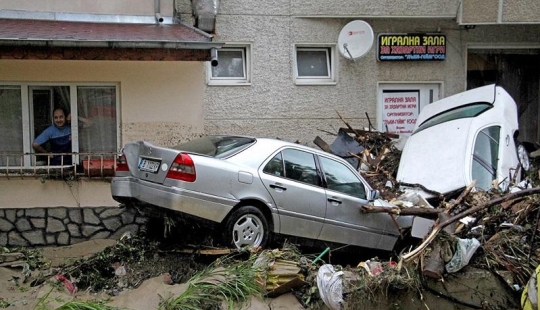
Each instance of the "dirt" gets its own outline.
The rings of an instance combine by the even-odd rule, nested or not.
[[[139,310],[158,309],[161,300],[168,297],[180,295],[187,287],[186,281],[195,273],[205,267],[217,257],[204,257],[168,252],[142,253],[137,262],[128,259],[120,264],[126,269],[125,277],[114,277],[115,265],[102,266],[103,270],[97,272],[86,268],[94,268],[119,253],[110,251],[119,245],[118,240],[99,239],[61,247],[44,247],[37,251],[43,255],[41,259],[45,264],[41,271],[34,270],[30,276],[24,279],[23,266],[7,267],[0,267],[0,300],[9,305],[8,309],[34,309],[43,306],[47,309],[54,309],[69,301],[98,301],[107,305],[124,309]],[[285,294],[277,298],[264,300],[253,297],[241,307],[245,309],[293,309],[304,309],[292,294]],[[79,275],[78,291],[71,294],[67,287],[54,277],[58,271],[70,271],[70,274]],[[88,274],[102,274],[103,278],[85,278],[85,269]],[[108,282],[108,277],[114,281]],[[95,283],[102,280],[105,283]],[[66,273],[66,278],[71,278]]]

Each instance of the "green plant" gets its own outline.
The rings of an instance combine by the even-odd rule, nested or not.
[[[162,299],[159,310],[178,310],[219,309],[222,302],[226,301],[229,309],[233,309],[235,302],[243,302],[253,295],[261,295],[263,288],[260,281],[259,273],[259,269],[254,268],[252,259],[245,261],[227,264],[228,258],[224,260],[217,261],[206,269],[198,273],[190,279],[188,288],[179,296]]]

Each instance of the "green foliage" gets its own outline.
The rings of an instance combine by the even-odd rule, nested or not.
[[[49,297],[52,291],[52,290],[40,298],[34,310],[114,310],[118,309],[118,308],[105,305],[102,301],[71,301],[64,304],[59,307],[51,308],[48,304]],[[54,300],[57,302],[59,300]]]
[[[263,287],[258,280],[260,270],[253,267],[253,257],[245,261],[232,261],[228,258],[217,261],[204,270],[198,273],[190,279],[188,288],[178,297],[172,297],[162,300],[159,310],[187,310],[210,309],[220,309],[221,302],[227,302],[228,308],[233,309],[235,303],[242,303],[252,296],[262,295]]]

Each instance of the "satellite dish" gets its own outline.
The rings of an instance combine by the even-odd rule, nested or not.
[[[374,38],[374,34],[372,28],[367,22],[360,20],[350,21],[347,25],[346,24],[340,32],[338,39],[338,48],[341,55],[348,59],[354,60],[362,57],[369,52],[373,44]]]

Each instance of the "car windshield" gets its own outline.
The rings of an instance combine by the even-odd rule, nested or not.
[[[428,119],[421,124],[418,127],[413,134],[415,134],[423,130],[436,125],[458,119],[475,117],[483,113],[493,107],[492,104],[484,102],[479,102],[471,104],[462,106],[449,110],[443,112]]]
[[[171,148],[178,150],[205,155],[218,158],[224,158],[240,151],[248,147],[257,140],[253,138],[233,136],[205,136],[173,147]]]

